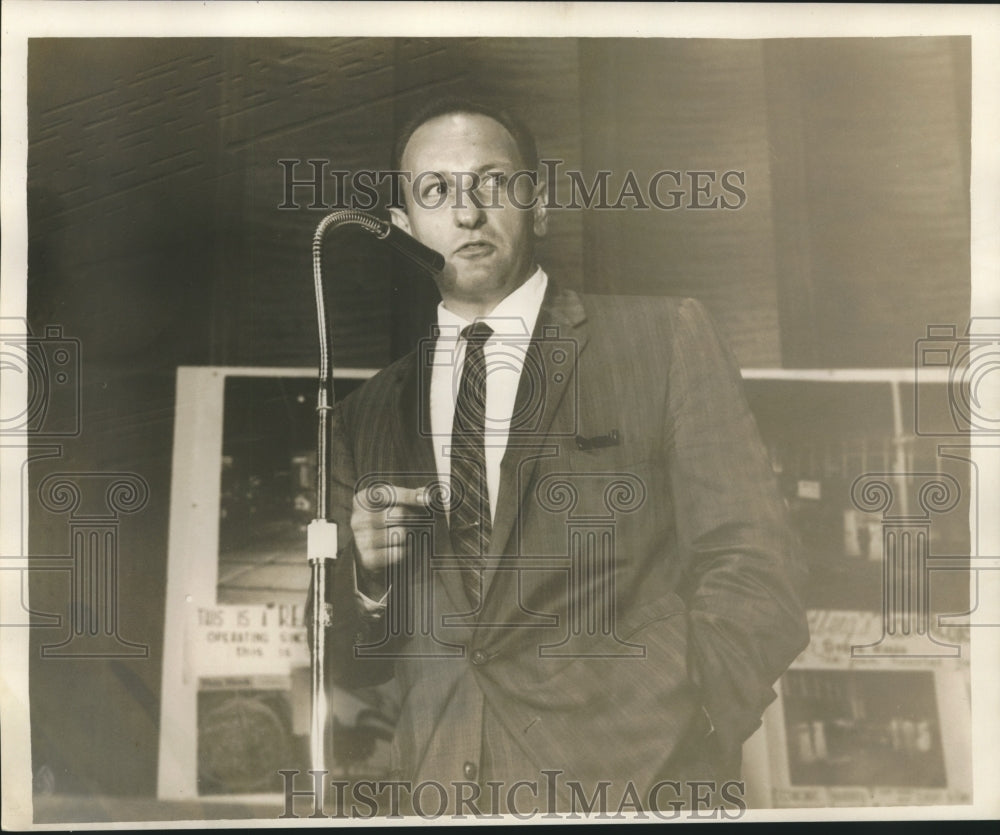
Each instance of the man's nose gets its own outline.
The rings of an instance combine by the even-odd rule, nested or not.
[[[465,194],[460,204],[456,205],[453,210],[456,225],[462,228],[473,229],[479,228],[485,223],[486,217],[484,208],[477,206],[468,194]]]

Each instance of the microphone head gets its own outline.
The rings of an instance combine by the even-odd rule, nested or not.
[[[386,223],[386,233],[379,237],[430,275],[435,276],[443,270],[445,265],[445,259],[440,253],[423,244],[410,235],[391,223]]]

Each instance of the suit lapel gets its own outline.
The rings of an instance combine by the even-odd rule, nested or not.
[[[565,401],[572,410],[578,398],[566,401],[567,393],[577,388],[577,359],[586,346],[589,336],[583,304],[577,293],[550,285],[540,311],[519,383],[508,444],[502,463],[498,505],[488,552],[489,560],[486,581],[490,581],[495,571],[497,560],[510,551],[508,546],[518,527],[520,510],[523,506],[539,460],[558,453],[557,435],[565,432],[550,433],[554,418]],[[566,431],[575,431],[575,420],[571,422]]]
[[[430,412],[430,357],[424,353],[430,342],[422,340],[412,358],[413,362],[400,368],[401,398],[398,413],[402,424],[393,436],[400,441],[399,462],[405,462],[405,468],[421,472],[436,473],[436,464],[431,433]]]
[[[449,442],[444,439],[433,437],[430,419],[430,398],[433,340],[421,340],[414,355],[412,364],[400,368],[401,396],[399,413],[402,424],[393,436],[400,439],[399,458],[400,470],[428,474],[422,480],[424,485],[437,480],[437,467],[434,444]],[[451,603],[438,610],[456,612],[467,608],[465,593],[458,571],[446,570],[437,572]],[[435,512],[434,545],[433,556],[446,557],[452,554],[451,541],[446,517],[443,512]]]

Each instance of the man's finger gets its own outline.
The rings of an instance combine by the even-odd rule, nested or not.
[[[429,504],[429,492],[427,487],[409,488],[387,484],[379,484],[356,493],[354,497],[355,506],[371,512],[383,511],[395,508],[408,508],[424,510]]]

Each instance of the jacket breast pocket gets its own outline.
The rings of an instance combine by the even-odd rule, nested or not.
[[[629,473],[647,466],[653,454],[646,445],[634,440],[626,440],[611,445],[589,448],[571,447],[562,460],[570,471],[582,473]]]

